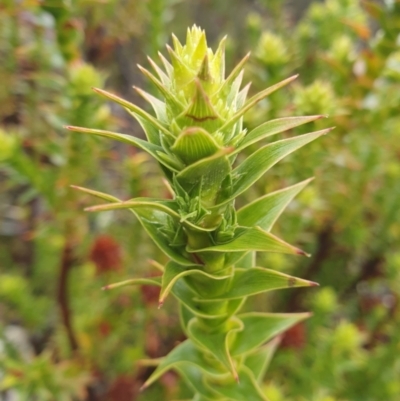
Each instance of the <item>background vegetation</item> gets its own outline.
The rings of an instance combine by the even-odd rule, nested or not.
[[[173,32],[182,39],[187,27],[195,23],[203,27],[213,42],[228,34],[228,69],[250,49],[247,78],[255,92],[295,73],[301,74],[295,84],[274,94],[247,115],[247,127],[268,119],[290,115],[327,114],[330,118],[316,121],[307,131],[337,125],[335,132],[284,160],[239,201],[245,203],[259,195],[316,176],[314,182],[296,199],[275,228],[276,233],[314,255],[308,261],[276,254],[264,257],[263,265],[321,283],[317,290],[293,290],[253,299],[253,309],[292,312],[312,309],[314,317],[287,332],[270,366],[264,388],[271,401],[397,401],[400,393],[400,334],[399,330],[400,234],[400,2],[395,0],[377,1],[333,0],[318,2],[268,0],[224,2],[169,0],[27,0],[23,1],[3,0],[0,6],[0,400],[81,401],[183,400],[191,395],[171,372],[141,395],[138,389],[152,369],[137,362],[143,358],[164,356],[182,337],[173,300],[157,311],[157,293],[147,286],[102,292],[103,285],[131,277],[157,273],[150,260],[166,261],[132,217],[122,211],[90,216],[82,211],[94,201],[70,188],[71,184],[90,187],[126,199],[138,196],[166,196],[158,166],[144,154],[126,146],[64,132],[63,124],[108,128],[142,137],[142,131],[125,114],[102,101],[91,90],[91,86],[104,87],[142,105],[130,87],[146,85],[134,64],[147,65],[146,55],[156,57]]]

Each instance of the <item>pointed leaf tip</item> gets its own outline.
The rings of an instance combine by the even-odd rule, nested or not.
[[[295,253],[302,256],[311,257],[311,254],[308,253],[298,248],[297,248]]]

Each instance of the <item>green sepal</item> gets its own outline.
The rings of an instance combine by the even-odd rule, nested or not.
[[[254,352],[248,354],[245,359],[244,364],[253,374],[258,383],[262,383],[264,377],[270,362],[278,346],[282,339],[278,336],[269,341],[266,345],[256,349]]]
[[[175,153],[187,164],[192,164],[202,159],[213,155],[222,149],[216,142],[212,136],[204,129],[197,127],[191,127],[182,131],[177,138],[170,150]]]
[[[247,147],[270,136],[286,131],[290,129],[324,117],[320,115],[314,115],[316,116],[293,117],[289,117],[272,120],[265,123],[250,131],[238,145],[234,153],[238,153]]]
[[[253,227],[249,228],[243,227],[239,227],[235,232],[234,239],[231,241],[224,244],[212,246],[200,249],[193,249],[186,247],[187,251],[192,253],[211,252],[209,251],[218,252],[245,252],[249,251],[272,252],[284,253],[310,256],[300,249],[293,246],[280,239],[274,235],[268,232],[263,230],[259,227]]]
[[[232,171],[234,178],[232,195],[215,207],[217,207],[230,201],[238,196],[251,186],[255,182],[267,171],[274,165],[286,156],[305,145],[321,136],[329,132],[333,128],[329,128],[323,130],[302,135],[287,139],[281,140],[265,146],[261,148],[250,156],[236,168]]]
[[[239,333],[243,328],[243,324],[238,318],[233,317],[228,321],[226,323],[226,329],[222,332],[207,332],[203,330],[201,325],[197,319],[195,318],[190,321],[187,329],[190,339],[198,346],[209,352],[230,371],[236,381],[238,377],[235,364],[230,353],[230,341],[233,335]]]
[[[221,295],[206,299],[196,299],[196,301],[203,302],[213,302],[217,300],[221,301],[242,298],[273,290],[298,287],[304,287],[317,286],[318,284],[314,282],[302,279],[269,269],[258,267],[254,267],[252,268],[235,268],[233,278],[230,286],[230,290]]]
[[[259,226],[265,231],[269,232],[276,221],[287,206],[291,201],[313,178],[310,178],[292,186],[274,192],[257,199],[237,211],[237,221],[240,226],[249,227]]]
[[[206,272],[197,268],[188,269],[187,266],[183,266],[172,261],[169,261],[165,267],[165,270],[162,279],[162,286],[159,299],[159,305],[161,306],[164,302],[166,298],[178,280],[186,276],[195,275],[200,275],[205,277],[211,280],[223,280],[228,278],[231,276],[227,275],[222,276],[220,275],[213,275]]]
[[[70,126],[66,126],[67,129],[71,131],[104,137],[116,140],[120,142],[126,143],[132,145],[145,151],[155,158],[159,162],[175,172],[180,171],[178,167],[168,159],[167,159],[161,155],[167,156],[164,151],[162,147],[147,141],[137,138],[133,136],[114,132],[96,129],[91,129],[83,127]]]
[[[263,393],[258,384],[251,371],[246,367],[242,366],[239,372],[239,383],[232,382],[216,383],[212,382],[212,389],[230,401],[268,401],[267,397]]]
[[[208,361],[204,358],[204,354],[199,351],[194,345],[190,339],[184,341],[176,347],[166,356],[162,360],[156,369],[146,381],[143,385],[143,388],[147,388],[166,372],[179,366],[180,365],[194,365],[201,369],[203,373],[213,376],[219,376],[228,374],[224,369],[219,369],[208,363]]]
[[[276,336],[282,333],[292,326],[305,319],[310,317],[311,313],[300,313],[282,314],[252,312],[244,314],[236,316],[240,319],[244,325],[244,329],[236,334],[234,341],[231,347],[232,355],[237,356],[249,353],[256,349],[261,345]]]
[[[115,102],[126,108],[134,117],[138,116],[144,119],[159,129],[164,134],[173,138],[173,134],[154,117],[143,110],[139,107],[113,94],[98,88],[93,88],[94,91],[99,94],[106,98]]]

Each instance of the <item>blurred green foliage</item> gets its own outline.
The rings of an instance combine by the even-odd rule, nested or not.
[[[267,192],[293,184],[315,174],[316,180],[292,203],[274,231],[282,237],[313,253],[313,257],[305,261],[278,255],[264,256],[264,265],[321,283],[321,289],[301,293],[296,290],[255,298],[254,307],[260,310],[288,311],[314,310],[314,317],[290,330],[284,337],[266,377],[265,390],[271,401],[397,401],[400,393],[399,325],[400,239],[400,44],[400,1],[329,0],[312,3],[297,22],[296,2],[260,1],[255,4],[239,0],[234,8],[227,2],[160,0],[91,0],[5,1],[0,3],[0,167],[0,391],[12,392],[27,400],[81,400],[94,401],[169,400],[189,398],[188,389],[178,388],[175,376],[171,373],[142,396],[137,391],[151,369],[136,362],[142,358],[163,356],[182,337],[172,303],[167,303],[161,311],[156,309],[157,294],[147,287],[101,292],[101,286],[122,279],[157,272],[148,259],[164,260],[134,219],[121,212],[87,216],[82,210],[92,200],[73,191],[69,185],[84,185],[128,199],[135,196],[167,196],[156,165],[142,153],[120,145],[64,132],[62,126],[67,124],[117,130],[141,137],[141,129],[92,94],[91,86],[107,86],[129,98],[134,96],[129,86],[143,83],[133,64],[146,64],[145,55],[155,56],[172,31],[179,36],[194,22],[202,26],[215,41],[228,33],[228,59],[237,60],[249,49],[253,50],[247,79],[252,81],[254,92],[299,72],[296,84],[269,97],[248,114],[247,125],[294,114],[327,114],[330,118],[316,121],[309,131],[337,125],[329,137],[286,159],[240,201],[244,203]]]

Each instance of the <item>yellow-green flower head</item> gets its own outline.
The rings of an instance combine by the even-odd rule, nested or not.
[[[173,134],[177,136],[184,130],[191,127],[199,127],[210,133],[219,145],[229,145],[234,136],[241,133],[241,122],[237,125],[238,119],[229,124],[230,120],[243,105],[248,89],[240,90],[243,73],[242,68],[247,56],[239,64],[225,80],[225,37],[220,43],[215,53],[208,47],[205,32],[194,25],[187,33],[186,44],[182,45],[177,38],[173,35],[173,48],[167,47],[171,61],[170,62],[160,55],[164,67],[164,71],[151,60],[150,61],[159,78],[157,78],[148,71],[141,67],[142,72],[154,82],[165,98],[167,124],[172,127]]]

